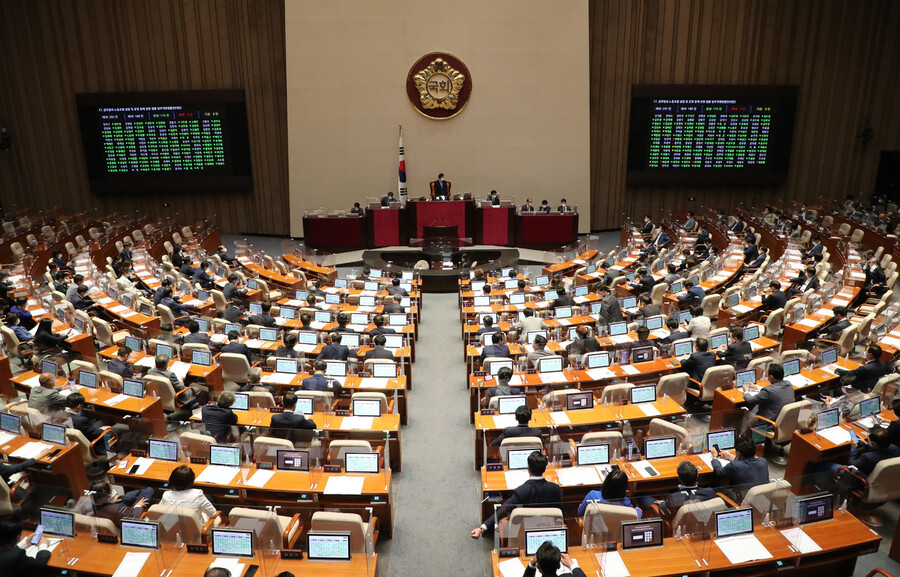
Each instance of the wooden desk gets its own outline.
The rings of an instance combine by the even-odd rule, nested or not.
[[[303,258],[297,255],[289,253],[282,254],[282,259],[292,267],[302,269],[307,276],[312,275],[319,279],[327,282],[333,284],[334,280],[337,276],[337,270],[333,268],[318,265]]]
[[[28,471],[33,480],[37,483],[66,487],[71,491],[71,496],[77,499],[90,487],[78,444],[65,447],[56,446],[53,450],[61,449],[60,453],[53,458],[48,458],[49,450],[43,456],[37,459],[40,466],[36,466]],[[0,447],[0,452],[8,456],[28,443],[34,441],[20,435],[17,435]],[[17,462],[21,461],[16,457],[12,457]]]
[[[209,366],[191,364],[186,377],[203,380],[212,392],[218,394],[224,391],[224,383],[221,366],[216,364]],[[115,345],[99,351],[99,355],[108,360],[115,358],[119,347]],[[146,358],[154,356],[143,352],[132,352],[128,360],[129,362],[136,363]],[[169,365],[170,369],[178,359],[171,359]],[[137,367],[138,371],[144,367]]]
[[[803,555],[797,552],[777,528],[755,526],[755,535],[774,558],[734,566],[716,545],[708,541],[691,541],[666,538],[662,548],[622,551],[619,543],[618,550],[630,574],[645,577],[679,577],[683,575],[729,576],[738,575],[759,575],[841,577],[853,574],[858,556],[877,551],[882,538],[849,513],[834,512],[834,520],[803,526],[803,531],[822,548],[821,552]],[[598,556],[599,550],[570,547],[569,554],[576,559],[587,575],[601,575],[601,560]],[[497,552],[492,551],[493,576],[501,577]],[[524,565],[529,561],[521,557]]]
[[[305,288],[302,279],[289,275],[283,275],[277,272],[265,268],[255,263],[245,256],[240,256],[236,259],[243,268],[273,285],[271,290],[284,289],[290,290],[292,292]]]
[[[590,249],[583,252],[573,259],[551,265],[544,266],[541,272],[545,275],[565,275],[572,273],[579,268],[588,264],[599,254],[597,250]]]

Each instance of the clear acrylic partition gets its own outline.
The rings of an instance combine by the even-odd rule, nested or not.
[[[174,505],[165,506],[158,504],[150,507],[146,520],[157,524],[159,547],[155,556],[158,563],[160,571],[172,567],[180,556],[186,553],[186,544],[201,543],[203,525],[206,520],[203,514],[198,510],[190,507]]]
[[[532,505],[525,507],[518,507],[511,511],[506,518],[497,519],[496,514],[502,504],[498,503],[494,505],[494,549],[497,550],[501,547],[511,547],[520,548],[523,555],[526,549],[525,530],[562,528],[566,526],[561,515],[561,510],[554,508],[560,515],[552,514],[553,506],[548,504],[546,508],[539,505]]]

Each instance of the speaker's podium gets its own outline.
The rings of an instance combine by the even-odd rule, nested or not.
[[[416,200],[410,199],[407,203],[407,214],[410,236],[417,239],[426,239],[426,226],[435,239],[446,241],[453,239],[471,238],[475,230],[474,200],[458,197],[451,200],[426,200],[422,198]]]
[[[478,210],[476,210],[476,221],[475,244],[485,245],[513,246],[514,242],[516,208],[512,201],[505,200],[496,205],[489,200],[478,201]]]
[[[369,247],[396,246],[405,246],[409,240],[407,225],[407,210],[398,202],[392,202],[386,207],[379,202],[371,202],[368,208],[369,228]]]

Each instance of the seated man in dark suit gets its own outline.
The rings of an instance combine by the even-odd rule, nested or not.
[[[241,279],[239,275],[235,273],[230,273],[227,278],[227,281],[221,289],[226,300],[231,301],[237,298],[245,298],[247,294],[247,290],[241,286]]]
[[[632,319],[645,319],[663,314],[661,308],[657,305],[652,304],[652,300],[649,294],[642,294],[639,299],[640,309],[632,315]]]
[[[108,371],[121,376],[124,378],[131,378],[133,375],[132,366],[128,363],[128,359],[132,351],[128,347],[120,346],[117,350],[116,357],[108,362]]]
[[[483,364],[485,359],[489,357],[504,357],[508,358],[511,356],[508,345],[504,343],[505,337],[505,333],[498,331],[491,335],[492,343],[484,346],[480,355],[479,356],[479,361]]]
[[[637,271],[637,279],[634,283],[629,283],[635,295],[650,294],[655,283],[654,279],[648,272],[646,268],[642,268]]]
[[[386,289],[388,294],[392,296],[398,294],[405,297],[410,296],[407,290],[401,286],[401,278],[395,278],[391,280],[392,285]]]
[[[559,297],[552,302],[552,308],[556,309],[554,308],[569,306],[575,306],[576,304],[571,292],[567,291],[563,288],[560,288],[559,293]]]
[[[215,287],[214,280],[207,272],[210,268],[210,264],[209,261],[203,261],[199,268],[195,269],[193,277],[194,282],[200,284],[205,289],[210,289]]]
[[[394,193],[390,190],[386,195],[381,198],[380,201],[381,206],[386,207],[390,206],[391,203],[398,202],[394,198]]]
[[[499,328],[494,326],[494,318],[489,315],[484,317],[483,322],[483,327],[479,328],[475,334],[479,336],[485,333],[489,333],[496,332],[500,330]]]
[[[773,280],[765,290],[765,295],[762,299],[762,309],[770,312],[784,307],[788,299],[786,294],[781,289],[781,285],[779,281]]]
[[[123,518],[130,518],[139,519],[149,506],[154,494],[153,487],[146,487],[128,492],[121,496],[113,490],[108,482],[101,480],[92,482],[90,488],[97,517],[110,519],[119,527]]]
[[[356,332],[347,326],[349,323],[350,318],[348,314],[343,311],[337,314],[336,321],[338,326],[332,329],[333,331],[338,333],[347,332],[351,333]]]
[[[816,234],[811,239],[812,243],[809,249],[801,254],[804,261],[812,258],[816,255],[822,253],[824,249],[824,245],[822,244],[820,235]]]
[[[558,207],[556,211],[560,213],[573,212],[573,208],[568,205],[566,199],[562,198]]]
[[[296,413],[295,409],[297,401],[297,395],[291,392],[287,392],[282,399],[282,406],[285,412],[272,414],[270,429],[303,429],[310,430],[318,428],[316,424],[313,420],[307,418],[301,413]]]
[[[385,318],[383,314],[377,314],[373,317],[372,322],[376,327],[369,331],[370,339],[378,335],[389,334],[395,334],[396,332],[394,328],[384,326],[385,322]]]
[[[865,281],[862,289],[866,296],[873,296],[880,297],[886,289],[886,275],[879,263],[874,257],[870,257],[863,270],[865,277]]]
[[[237,416],[231,408],[235,401],[235,394],[229,391],[224,391],[218,398],[215,404],[209,404],[202,407],[201,412],[202,422],[208,434],[214,437],[218,443],[222,443],[227,441],[231,434],[231,426],[237,425]]]
[[[522,394],[519,388],[509,386],[509,382],[513,375],[513,370],[507,367],[502,367],[497,373],[497,386],[489,387],[485,390],[485,396],[483,400],[486,407],[489,403],[489,400],[495,396],[499,396],[518,395]]]
[[[644,221],[639,232],[643,235],[648,235],[652,232],[654,227],[651,216],[649,214],[644,216]]]
[[[104,435],[111,427],[104,425],[101,421],[92,419],[82,414],[83,407],[85,402],[85,397],[79,393],[71,393],[66,399],[66,404],[73,428],[81,432],[88,442],[92,442]],[[103,447],[104,451],[110,451],[109,437],[104,440]],[[127,426],[122,424],[117,424],[116,427],[124,427],[123,430],[127,430]]]
[[[327,391],[330,387],[336,395],[341,391],[342,387],[338,382],[325,376],[324,372],[327,366],[324,360],[316,360],[313,365],[314,372],[313,375],[303,380],[301,386],[301,390],[320,391]]]
[[[793,384],[784,380],[784,371],[782,365],[778,363],[770,363],[767,370],[769,385],[761,388],[755,385],[751,386],[753,390],[745,392],[743,396],[746,406],[750,409],[757,406],[757,415],[770,421],[775,422],[785,406],[795,401]],[[766,424],[766,429],[772,431],[772,425]]]
[[[759,250],[754,241],[746,240],[744,242],[744,250],[743,248],[744,257],[743,261],[744,265],[748,265],[754,261],[759,255]]]
[[[270,302],[263,302],[261,305],[261,313],[257,314],[251,315],[248,320],[249,323],[259,325],[265,327],[272,328],[277,326],[276,319],[269,314],[272,306]]]
[[[585,573],[578,565],[578,560],[565,553],[561,553],[559,548],[549,541],[545,541],[538,548],[535,554],[526,567],[523,577],[534,577],[539,569],[542,576],[549,577],[555,577],[560,574],[560,568],[564,566],[567,570],[561,571],[563,575],[570,574],[574,577],[585,577]]]
[[[866,363],[855,369],[849,371],[845,369],[839,368],[834,371],[839,375],[848,375],[852,380],[851,386],[864,393],[867,393],[872,390],[879,379],[891,371],[890,365],[885,363],[880,360],[883,352],[880,346],[876,344],[872,344],[867,347],[866,354]]]
[[[679,307],[684,308],[697,305],[701,303],[706,294],[703,288],[699,286],[695,286],[691,280],[686,280],[683,282],[684,292],[676,296],[676,300],[678,301]]]
[[[752,358],[752,348],[751,344],[743,340],[743,327],[738,325],[733,325],[729,332],[731,342],[721,346],[717,352],[717,357],[721,360],[733,366],[737,370],[742,370],[746,368]]]
[[[832,323],[824,328],[822,337],[828,340],[835,341],[839,340],[842,332],[852,324],[847,318],[848,310],[846,306],[837,306],[832,309],[833,315],[833,319]]]
[[[521,212],[534,212],[535,209],[531,198],[527,198],[525,203],[521,206]]]
[[[755,486],[768,483],[770,478],[767,460],[756,457],[756,446],[748,435],[742,435],[735,441],[735,454],[724,451],[720,451],[712,447],[710,451],[713,457],[712,464],[714,470],[718,476],[729,479],[733,487],[742,495],[749,489]],[[723,458],[726,462],[723,466],[722,462]]]
[[[433,200],[446,200],[450,198],[451,183],[445,180],[443,172],[438,175],[438,179],[430,183],[431,196]]]
[[[669,332],[669,335],[657,341],[661,345],[670,345],[674,342],[681,339],[690,338],[690,333],[684,330],[680,327],[676,318],[671,317],[666,320],[666,327]]]
[[[815,267],[807,267],[805,270],[801,271],[798,275],[792,282],[786,293],[789,298],[802,294],[809,290],[815,290],[819,288],[820,282],[816,274]]]
[[[530,436],[537,437],[541,437],[542,433],[541,429],[528,426],[532,416],[532,410],[526,405],[522,405],[517,408],[515,414],[517,425],[505,428],[498,438],[492,442],[492,446],[499,447],[504,439],[518,437],[526,437]]]
[[[763,246],[759,248],[759,253],[757,257],[752,262],[743,265],[740,271],[741,274],[748,272],[753,272],[759,269],[764,263],[768,255],[768,247]]]
[[[879,463],[883,460],[900,456],[900,447],[891,443],[891,437],[888,430],[876,424],[869,432],[868,442],[860,446],[859,442],[851,437],[851,445],[849,463],[850,471],[838,472],[842,465],[836,462],[827,462],[820,465],[817,472],[817,482],[828,486],[829,482],[836,483],[835,491],[844,498],[853,490],[861,488],[864,478],[868,477]],[[823,470],[828,473],[827,478],[820,478]]]
[[[154,293],[153,302],[154,306],[160,304],[164,295],[165,290],[171,287],[173,283],[171,279],[167,277],[162,280],[160,286],[156,288]]]
[[[375,347],[365,353],[364,360],[375,359],[387,359],[394,360],[394,355],[392,351],[385,349],[386,339],[382,334],[379,334],[374,337],[373,342]]]
[[[340,360],[345,361],[351,356],[356,356],[355,351],[351,354],[350,349],[346,346],[340,344],[342,339],[341,334],[337,332],[329,334],[328,343],[321,351],[315,360]]]
[[[48,573],[47,564],[51,557],[51,553],[46,543],[41,543],[34,557],[29,557],[25,552],[30,543],[30,538],[20,539],[23,531],[22,523],[18,516],[10,515],[0,516],[0,566],[5,567],[4,572],[11,576],[25,576],[32,577],[57,573]]]
[[[561,507],[562,491],[558,485],[543,478],[548,462],[547,457],[540,452],[534,451],[528,458],[528,469],[530,477],[527,481],[515,489],[512,496],[500,507],[496,514],[496,520],[501,520],[507,517],[513,509],[519,506],[552,507]],[[477,539],[494,528],[495,516],[491,515],[478,527],[469,534],[473,539]]]
[[[677,465],[677,473],[679,482],[678,490],[672,493],[664,500],[656,500],[652,497],[638,497],[637,502],[646,513],[654,503],[661,512],[672,514],[687,502],[705,501],[716,497],[715,491],[710,488],[698,486],[698,469],[692,462],[684,460]],[[652,516],[645,513],[645,517]]]
[[[385,299],[385,302],[383,306],[383,314],[400,313],[404,313],[406,312],[402,305],[403,296],[398,294],[393,296],[391,300]]]
[[[210,343],[210,338],[209,334],[200,330],[200,324],[196,321],[190,321],[188,328],[189,333],[183,337],[183,344],[189,344],[193,343],[209,345]]]
[[[220,349],[222,353],[240,354],[247,358],[248,362],[252,362],[250,350],[247,346],[239,341],[240,337],[240,333],[236,330],[232,330],[227,334],[229,342]]]
[[[695,343],[696,352],[692,353],[688,358],[681,362],[681,370],[688,373],[689,377],[699,382],[701,382],[706,371],[716,365],[716,357],[715,353],[708,351],[708,342],[706,338],[698,338]]]
[[[283,344],[279,345],[275,355],[276,357],[287,358],[299,358],[299,353],[294,348],[297,343],[297,335],[290,332],[286,332],[283,338]]]

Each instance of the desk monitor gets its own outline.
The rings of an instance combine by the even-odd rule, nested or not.
[[[525,294],[521,293],[509,294],[509,303],[513,305],[520,305],[525,303]]]
[[[370,278],[383,278],[384,276],[382,269],[370,269]],[[371,281],[374,282],[376,281]],[[376,284],[377,286],[377,281]]]
[[[652,547],[661,547],[663,544],[663,522],[661,518],[656,518],[652,519],[644,519],[636,521],[621,521],[622,549],[625,550]]]
[[[155,352],[156,356],[164,355],[171,359],[175,357],[175,350],[173,345],[160,343],[156,345]]]
[[[198,323],[200,332],[208,332],[209,330],[209,321],[205,319],[201,318],[199,318],[193,319]]]
[[[838,426],[840,422],[840,408],[834,408],[821,411],[816,415],[816,430],[819,431]]]
[[[60,425],[56,425],[44,422],[42,425],[42,441],[64,446],[65,446],[66,442],[65,427]]]
[[[58,363],[51,361],[47,360],[43,360],[41,364],[41,373],[48,373],[56,377],[59,373],[59,367]]]
[[[512,279],[507,279],[504,283],[504,288],[507,289],[517,289],[518,287],[518,279],[514,278]]]
[[[336,288],[343,289],[348,288],[348,280],[346,279],[336,278],[334,282],[334,287]]]
[[[608,331],[609,336],[620,336],[628,334],[627,323],[625,322],[617,322],[615,323],[610,323],[608,326],[609,333]]]
[[[591,314],[599,314],[601,311],[603,307],[602,302],[593,302],[590,306]]]
[[[300,471],[309,471],[309,452],[306,450],[277,450],[276,457],[277,470]]]
[[[592,409],[594,404],[593,395],[591,391],[583,391],[585,392],[570,393],[566,395],[566,411]]]
[[[118,292],[113,286],[109,286],[107,290],[108,296],[113,299],[117,299]],[[182,284],[182,292],[190,293],[190,286],[186,284]]]
[[[414,272],[412,271],[404,271],[401,273],[401,277],[403,280],[410,281],[414,280]]]
[[[141,380],[131,379],[124,379],[123,384],[123,394],[134,397],[143,398],[144,394],[144,384]]]
[[[20,417],[6,412],[0,412],[0,430],[16,435],[20,435]]]
[[[572,306],[562,306],[556,308],[554,312],[555,318],[560,319],[566,319],[572,317]]]
[[[380,399],[357,398],[351,400],[352,415],[360,417],[380,417],[382,414],[382,405]]]
[[[340,304],[340,295],[333,293],[327,293],[325,296],[325,304]]]
[[[398,374],[398,367],[397,363],[385,362],[383,363],[373,363],[371,366],[372,376],[375,378],[386,378],[390,379],[397,378]]]
[[[595,264],[591,264],[586,267],[586,274],[592,274],[596,272],[597,270],[597,265]]]
[[[297,374],[297,360],[293,358],[276,358],[275,363],[275,373],[293,374]]]
[[[176,442],[150,438],[148,444],[148,458],[174,462],[178,462],[178,443]]]
[[[343,332],[341,335],[341,345],[346,346],[351,349],[359,348],[360,344],[360,334],[356,333],[347,332]]]
[[[327,360],[326,365],[325,375],[329,377],[345,377],[347,374],[347,362],[343,361]]]
[[[603,444],[577,445],[577,462],[578,466],[585,466],[607,464],[609,463],[609,443],[601,443]]]
[[[179,284],[178,292],[188,295],[191,293],[191,286],[189,283],[183,282]]]
[[[73,320],[73,326],[75,331],[81,334],[85,333],[85,328],[86,328],[84,319],[76,316]],[[140,314],[144,314],[143,309]],[[147,314],[144,316],[152,316]],[[142,308],[144,305],[142,302]]]
[[[196,350],[192,350],[191,359],[191,363],[194,364],[204,366],[211,366],[212,360],[211,353],[207,351],[198,350],[194,349]]]
[[[863,419],[873,415],[877,415],[880,411],[880,398],[877,396],[862,399],[858,404],[859,406],[859,413],[858,418]]]
[[[749,370],[740,371],[736,373],[736,385],[739,387],[755,384],[757,380],[756,371],[755,369],[747,369]]]
[[[363,325],[367,326],[369,323],[369,318],[367,313],[351,313],[350,318],[350,325]]]
[[[359,300],[359,306],[374,307],[376,303],[375,297],[370,295],[360,295]]]
[[[760,325],[756,324],[751,324],[744,328],[743,335],[743,340],[749,342],[758,339],[760,336]]]
[[[833,496],[829,493],[825,493],[797,499],[793,504],[794,508],[793,514],[794,518],[798,519],[800,525],[830,520],[833,518]]]
[[[631,350],[631,364],[648,362],[652,361],[654,357],[655,348],[651,346],[644,347],[636,347]]]
[[[348,473],[366,474],[379,472],[379,453],[375,452],[349,452],[344,454],[345,472]]]
[[[404,313],[389,313],[389,326],[404,326],[408,324],[407,319],[407,315]]]
[[[698,275],[694,275],[689,278],[689,280],[694,284],[692,285],[697,286],[701,283],[701,279]]]
[[[630,272],[626,274],[626,278],[628,282],[634,282],[636,279],[636,273],[634,272]]]
[[[676,317],[679,325],[687,323],[693,318],[691,313],[688,309],[677,313]]]
[[[784,377],[789,377],[800,373],[800,359],[790,359],[792,360],[785,361],[782,365],[784,372]]]
[[[308,345],[315,346],[317,343],[318,337],[317,333],[313,332],[305,331],[299,331],[297,334],[297,343],[300,345]]]
[[[253,546],[254,531],[247,531],[228,529],[211,529],[212,554],[215,556],[227,556],[250,557],[254,557]]]
[[[554,356],[550,357],[538,358],[538,373],[546,373],[561,372],[563,369],[563,358],[558,356]]]
[[[681,281],[675,281],[677,282],[673,282],[670,286],[670,291],[673,295],[674,294],[680,293],[683,289],[683,282]]]
[[[486,283],[485,281],[477,281],[473,280],[470,284],[470,290],[474,293],[478,293],[482,292],[484,287]]]
[[[689,339],[684,339],[686,340],[681,340],[674,343],[673,356],[677,357],[681,357],[688,356],[692,353],[694,349],[694,345],[693,341]]]
[[[505,396],[498,396],[497,399],[498,414],[502,415],[509,414],[514,414],[519,407],[527,404],[527,399],[525,395],[507,395]]]
[[[269,342],[273,342],[277,341],[278,337],[278,330],[273,328],[259,328],[259,339],[263,341]]]
[[[122,305],[130,309],[132,305],[133,300],[132,296],[125,294],[126,295],[121,295],[121,299],[120,300]]]
[[[503,360],[492,360],[490,363],[490,373],[492,376],[496,376],[501,368],[506,367],[514,371],[514,363],[512,359],[505,359]]]
[[[734,292],[727,297],[726,304],[726,308],[732,308],[736,306],[740,303],[740,292]]]
[[[365,281],[364,284],[364,290],[369,291],[378,291],[379,289],[379,283],[376,281]]]
[[[631,296],[629,297],[625,297],[620,300],[620,307],[623,309],[629,309],[637,307],[638,302],[637,297]]]
[[[540,286],[544,286],[550,284],[550,277],[547,275],[541,275],[536,278],[535,283],[536,285]]]
[[[214,444],[210,446],[210,465],[217,465],[237,467],[241,466],[241,447],[239,446]]]
[[[297,290],[295,294],[295,300],[305,302],[307,301],[309,295],[309,291],[305,290]],[[261,305],[259,305],[260,307],[261,309]]]
[[[707,433],[707,450],[717,445],[720,450],[729,450],[734,449],[736,434],[735,429],[727,428]]]
[[[651,403],[656,401],[656,385],[648,385],[646,386],[635,386],[629,391],[631,404],[646,403],[650,402]]]
[[[204,290],[198,290],[197,293],[197,299],[201,301],[207,301],[209,296],[209,295],[208,291]]]
[[[45,534],[63,537],[74,538],[75,534],[74,513],[52,508],[40,508],[40,524],[43,526]]]
[[[836,363],[838,359],[838,349],[835,347],[823,350],[821,354],[822,358],[822,364],[826,366]]]
[[[672,458],[676,456],[676,436],[666,436],[664,437],[649,438],[644,441],[644,456],[646,460],[666,458]]]
[[[385,340],[386,340],[385,347],[387,349],[398,349],[403,348],[404,344],[403,345],[404,335],[402,334],[384,334]]]
[[[243,333],[243,328],[240,324],[230,323],[226,323],[224,326],[224,333],[226,335],[232,331],[236,331],[239,335]],[[274,330],[273,328],[269,330]]]
[[[249,308],[249,312],[251,315],[255,315],[263,313],[262,312],[262,305],[259,303],[250,303]]]
[[[98,374],[87,370],[81,369],[78,373],[78,385],[86,387],[93,389],[97,389],[98,379]]]
[[[583,297],[588,295],[589,289],[588,285],[582,285],[576,286],[573,290],[573,297]]]
[[[258,284],[256,279],[251,278],[247,280],[247,285],[250,290],[257,290],[258,288]]]
[[[528,331],[526,334],[526,341],[528,344],[532,344],[537,336],[541,336],[548,340],[548,330],[536,330],[534,331]]]
[[[350,561],[351,557],[350,544],[350,532],[331,532],[309,531],[307,535],[307,556],[310,561]]]
[[[507,456],[508,468],[511,470],[516,470],[527,469],[527,465],[528,457],[537,449],[511,449],[507,451]]]
[[[663,328],[664,324],[663,315],[659,315],[657,316],[653,316],[645,319],[645,325],[647,329],[652,331],[657,330]]]
[[[610,352],[595,352],[586,354],[583,358],[584,365],[587,369],[602,368],[609,367],[611,363]]]
[[[120,541],[122,546],[127,547],[137,547],[155,549],[159,549],[158,522],[122,519],[120,529]]]
[[[296,309],[292,307],[281,307],[279,310],[279,316],[287,320],[292,320],[296,318]]]
[[[548,290],[543,292],[543,300],[548,301],[554,301],[562,296],[559,291],[553,290]]]
[[[535,555],[538,549],[544,542],[549,541],[563,553],[567,553],[567,529],[563,527],[548,529],[525,530],[526,557],[531,557]]]
[[[231,407],[232,410],[249,410],[249,393],[234,393],[235,400]]]
[[[297,395],[297,403],[295,407],[294,412],[298,414],[309,415],[314,414],[315,398],[311,396],[303,396]]]
[[[708,344],[710,350],[716,349],[728,343],[728,335],[725,333],[718,333],[710,337]]]
[[[753,508],[749,508],[733,509],[716,513],[716,534],[717,538],[723,538],[738,535],[749,534],[753,534],[753,523],[752,516]]]

